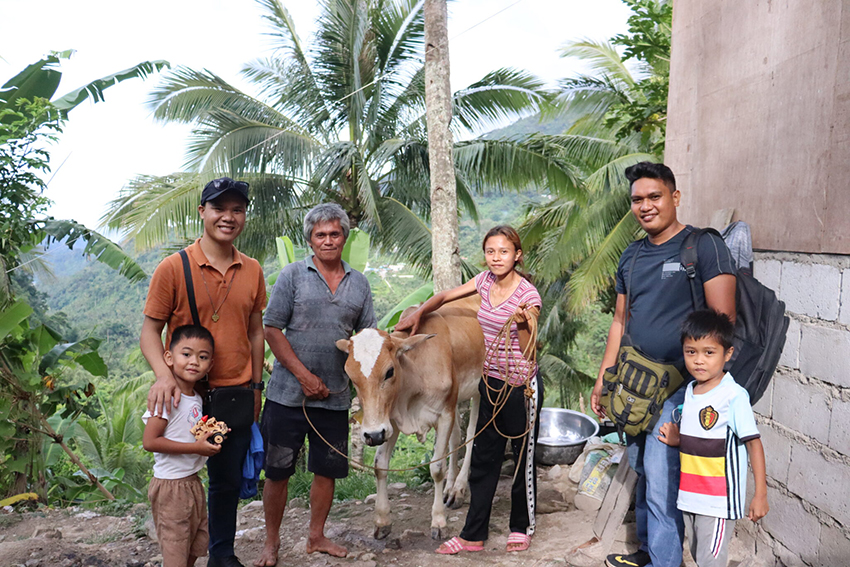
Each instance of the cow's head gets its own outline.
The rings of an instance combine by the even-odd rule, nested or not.
[[[348,356],[344,369],[355,386],[363,411],[363,417],[361,430],[364,442],[370,446],[382,445],[393,433],[391,415],[402,380],[400,362],[406,352],[434,336],[421,334],[415,335],[405,339],[391,336],[386,332],[374,329],[364,329],[350,340],[338,340],[335,345]]]

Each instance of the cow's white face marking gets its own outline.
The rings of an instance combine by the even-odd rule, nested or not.
[[[383,344],[385,339],[374,329],[365,329],[352,338],[352,351],[354,359],[360,364],[363,375],[368,378],[381,352]]]

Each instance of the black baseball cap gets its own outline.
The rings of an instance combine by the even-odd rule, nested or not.
[[[248,193],[249,183],[242,181],[236,181],[228,177],[222,177],[211,181],[206,184],[203,190],[200,204],[203,205],[207,202],[215,199],[227,192],[232,191],[245,200],[246,204],[251,202]]]

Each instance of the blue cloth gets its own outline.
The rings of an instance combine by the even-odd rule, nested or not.
[[[686,388],[683,386],[664,403],[661,415],[652,432],[647,432],[634,436],[627,436],[627,451],[630,465],[638,475],[635,505],[638,537],[641,543],[640,549],[649,553],[651,560],[649,567],[679,567],[682,561],[684,530],[683,516],[677,505],[680,475],[679,449],[662,443],[658,438],[661,425],[673,421],[673,411],[683,403]]]
[[[246,499],[254,497],[258,494],[258,484],[260,473],[263,467],[264,458],[263,439],[258,424],[254,422],[251,428],[251,439],[249,448],[243,464],[242,475],[242,483],[240,489],[240,499]]]

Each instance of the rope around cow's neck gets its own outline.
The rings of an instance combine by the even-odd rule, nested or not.
[[[525,437],[533,427],[533,423],[519,436],[509,436],[501,432],[495,424],[496,417],[506,405],[512,390],[521,384],[509,384],[509,379],[515,377],[519,367],[518,363],[510,374],[506,368],[504,373],[500,370],[500,379],[504,380],[503,386],[497,389],[490,386],[485,375],[484,380],[489,400],[495,409],[489,421],[469,439],[445,455],[427,462],[400,469],[382,468],[356,461],[333,445],[319,432],[310,419],[306,409],[306,397],[302,401],[302,411],[310,427],[326,445],[353,465],[359,468],[385,472],[408,472],[446,459],[474,441],[491,423],[495,429],[501,436],[511,440]],[[522,383],[526,388],[525,395],[530,398],[535,394],[529,385],[536,363],[537,323],[536,316],[528,319],[531,335],[522,355],[525,373]],[[504,339],[506,347],[512,346],[511,339],[511,331],[516,315],[512,315],[502,327],[485,355],[485,368],[487,368],[487,361],[496,344],[495,352],[498,356],[498,343]],[[506,366],[511,366],[507,355],[508,351],[513,355],[512,349],[506,348]],[[490,395],[491,390],[498,393],[495,403]],[[330,392],[330,395],[337,394],[347,391],[347,387],[337,392]]]

